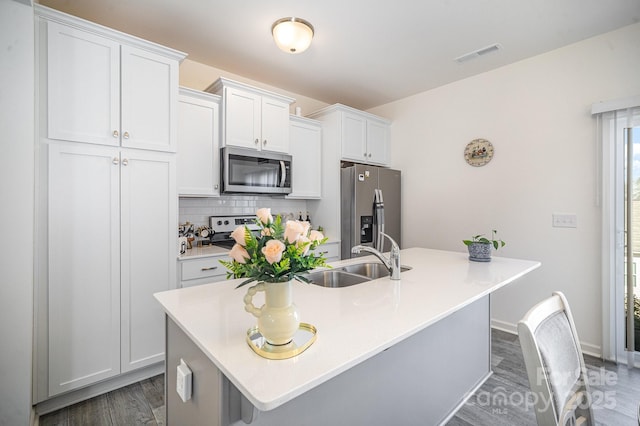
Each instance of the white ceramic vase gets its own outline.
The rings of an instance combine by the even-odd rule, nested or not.
[[[292,340],[299,327],[300,322],[298,313],[295,305],[292,300],[292,293],[293,281],[284,281],[286,282],[267,283],[261,282],[249,288],[244,298],[245,306],[245,310],[258,318],[258,330],[270,345],[277,346],[288,345]],[[263,306],[259,308],[254,306],[252,300],[255,294],[260,291],[264,291],[265,295],[265,302]]]

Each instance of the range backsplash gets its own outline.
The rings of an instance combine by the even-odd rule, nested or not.
[[[251,195],[240,195],[236,196],[221,196],[218,198],[190,198],[184,197],[179,199],[179,223],[183,224],[188,221],[196,226],[207,226],[209,223],[209,216],[240,215],[253,215],[258,208],[267,207],[271,209],[273,215],[282,214],[293,214],[297,219],[300,212],[303,214],[303,218],[306,218],[307,208],[307,204],[305,200],[294,200],[275,197]]]

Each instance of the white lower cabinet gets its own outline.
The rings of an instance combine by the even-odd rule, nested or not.
[[[327,263],[334,262],[340,260],[341,250],[341,246],[340,241],[330,241],[317,247],[314,251],[317,255],[318,254],[324,255]]]
[[[220,262],[220,260],[231,261],[230,257],[226,255],[220,255],[216,256],[209,256],[190,259],[186,258],[179,261],[179,273],[180,287],[187,287],[221,281],[225,280],[228,271]]]
[[[47,315],[40,325],[46,324],[48,337],[48,397],[85,386],[128,371],[162,361],[164,357],[164,324],[162,312],[152,293],[175,288],[175,270],[177,206],[175,184],[175,156],[170,154],[70,143],[51,144],[48,148],[47,236],[48,240]]]

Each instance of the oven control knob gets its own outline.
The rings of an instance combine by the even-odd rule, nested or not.
[[[222,225],[222,221],[220,220],[218,220],[217,223],[218,226]]]
[[[224,225],[229,225],[229,221],[227,220],[225,220],[224,223]]]

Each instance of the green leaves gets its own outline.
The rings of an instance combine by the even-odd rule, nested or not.
[[[480,243],[489,244],[493,245],[494,249],[497,250],[501,247],[503,247],[507,244],[502,240],[497,238],[496,240],[497,230],[492,230],[492,239],[485,238],[484,234],[475,235],[469,240],[463,240],[462,242],[467,246],[468,246],[474,243]]]
[[[302,240],[291,243],[284,239],[285,227],[279,214],[271,223],[264,224],[259,219],[255,219],[261,234],[257,236],[244,226],[244,248],[250,257],[243,264],[235,260],[219,262],[228,269],[227,278],[248,278],[236,287],[243,286],[254,281],[273,282],[287,281],[293,279],[303,282],[309,282],[302,274],[318,267],[326,266],[326,260],[322,254],[316,254],[313,250],[328,240],[326,237],[319,240],[309,241]],[[268,242],[275,239],[283,243],[284,247],[281,259],[276,262],[277,257],[269,258],[273,263],[269,263],[266,258],[263,249]],[[305,224],[307,230],[304,236],[306,240],[311,232]],[[273,244],[269,248],[273,248]]]

